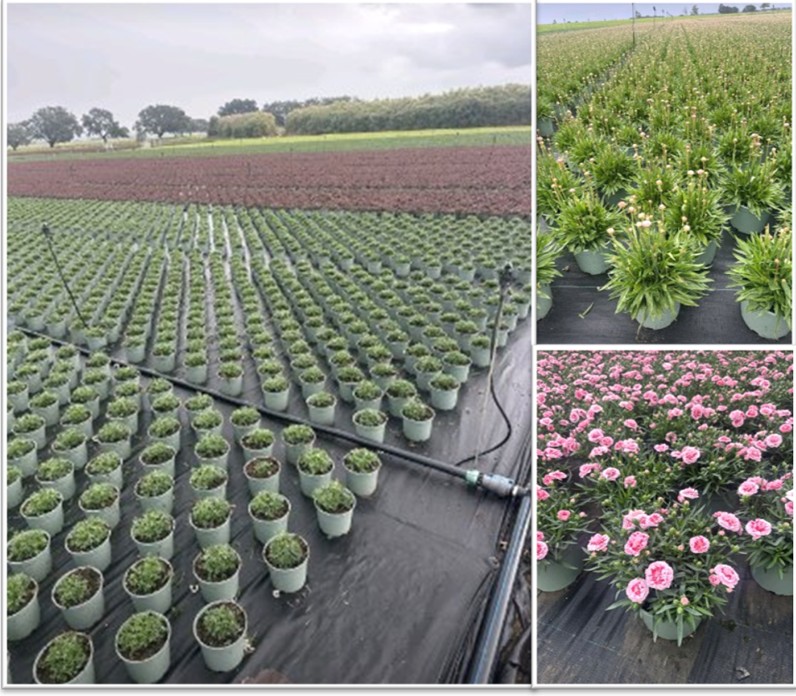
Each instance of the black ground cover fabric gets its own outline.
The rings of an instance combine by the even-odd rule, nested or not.
[[[620,609],[604,611],[615,599],[615,592],[607,581],[596,581],[594,573],[582,573],[572,585],[558,592],[538,593],[538,680],[539,684],[791,684],[793,679],[793,649],[792,598],[777,596],[760,588],[752,578],[746,562],[736,564],[741,580],[723,611],[704,623],[678,648],[676,642],[659,639],[654,643],[651,633],[637,617]]]
[[[350,535],[328,541],[318,529],[312,503],[300,493],[296,468],[284,463],[279,422],[262,419],[278,436],[274,453],[283,463],[281,489],[293,505],[289,528],[306,536],[311,548],[307,586],[299,594],[275,597],[245,510],[250,498],[242,471],[243,455],[238,444],[231,447],[227,497],[234,505],[231,542],[243,558],[239,601],[248,613],[249,629],[255,648],[236,671],[221,674],[207,671],[191,629],[194,616],[203,605],[200,594],[192,592],[191,562],[199,550],[187,520],[192,497],[187,478],[194,463],[194,437],[183,412],[182,449],[178,457],[175,508],[177,527],[173,563],[176,573],[172,612],[171,666],[162,683],[181,684],[238,682],[268,669],[277,670],[294,683],[388,684],[463,681],[471,657],[477,626],[497,571],[500,542],[508,539],[515,503],[467,488],[462,481],[386,455],[377,492],[371,499],[358,502]],[[133,613],[133,606],[121,587],[122,575],[138,556],[129,535],[131,519],[139,513],[132,489],[141,472],[136,456],[143,447],[151,413],[143,412],[133,455],[125,464],[125,483],[122,495],[122,521],[112,534],[113,562],[105,574],[105,617],[89,631],[94,641],[97,683],[129,683],[126,670],[114,654],[113,639],[120,624]],[[496,389],[513,423],[514,435],[503,449],[479,460],[478,469],[513,476],[528,463],[520,460],[530,429],[530,323],[527,319],[510,339],[509,346],[499,354],[495,373]],[[479,425],[483,423],[483,448],[502,438],[505,428],[491,400],[481,414],[486,378],[484,370],[474,374],[460,395],[460,406],[453,414],[438,414],[430,442],[412,449],[441,461],[455,462],[476,450]],[[81,516],[76,499],[88,483],[84,472],[77,472],[78,495],[66,505],[66,526],[53,540],[54,570],[40,585],[41,626],[26,640],[9,644],[11,678],[14,683],[31,683],[33,660],[47,641],[68,627],[49,597],[55,580],[73,566],[64,548],[65,533]],[[335,477],[343,478],[341,460],[351,444],[319,439],[317,445],[329,450],[336,462]],[[262,404],[253,364],[247,361],[244,398]],[[386,442],[408,447],[398,420],[390,418]],[[337,426],[351,431],[350,409],[338,407]],[[17,511],[8,516],[6,535],[25,526]],[[226,417],[224,436],[233,443],[229,405],[217,404]],[[289,412],[305,417],[305,405],[295,396]],[[517,591],[529,593],[528,587],[520,582]],[[182,399],[190,392],[175,390]]]
[[[597,288],[607,283],[608,275],[590,276],[579,269],[572,254],[566,253],[558,261],[557,266],[564,274],[552,283],[553,304],[548,315],[537,323],[537,340],[539,344],[666,344],[685,344],[708,343],[720,345],[737,344],[790,344],[791,333],[777,341],[763,339],[747,327],[740,314],[740,305],[734,296],[738,289],[728,287],[730,280],[726,273],[733,264],[734,236],[726,229],[709,274],[713,281],[710,292],[700,300],[697,307],[683,307],[674,323],[661,330],[643,329],[625,313],[615,314],[616,301],[609,298],[608,291],[598,292]]]

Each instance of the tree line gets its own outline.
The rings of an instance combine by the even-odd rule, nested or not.
[[[212,138],[242,138],[275,136],[282,130],[290,134],[315,134],[517,125],[531,125],[531,88],[525,85],[498,86],[454,90],[441,94],[367,101],[348,96],[266,102],[260,109],[256,100],[237,98],[224,103],[210,119],[193,119],[177,106],[158,104],[148,106],[141,110],[133,127],[137,139],[142,140],[150,134],[160,139],[167,134],[205,133]],[[39,109],[27,120],[7,125],[7,144],[14,150],[35,140],[44,140],[52,149],[57,143],[68,142],[83,134],[100,137],[105,144],[110,139],[131,137],[130,129],[122,126],[109,110],[93,107],[80,120],[63,106],[48,106]]]

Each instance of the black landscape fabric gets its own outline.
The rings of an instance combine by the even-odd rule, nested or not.
[[[238,444],[230,452],[227,497],[234,505],[231,542],[243,559],[239,600],[247,612],[254,649],[236,670],[219,674],[207,670],[192,631],[193,619],[204,603],[194,588],[191,562],[199,550],[187,520],[192,497],[187,478],[196,460],[193,453],[194,436],[182,414],[183,432],[175,493],[175,581],[172,612],[171,666],[161,683],[186,684],[237,682],[254,678],[264,670],[276,670],[293,683],[381,684],[463,682],[473,651],[478,623],[495,579],[500,542],[508,539],[515,502],[466,487],[464,481],[385,455],[377,491],[371,499],[358,501],[350,535],[330,541],[318,529],[313,504],[299,491],[297,470],[284,462],[280,423],[262,420],[278,436],[273,454],[283,462],[281,490],[292,502],[289,530],[303,534],[311,546],[307,587],[295,595],[275,596],[247,515],[249,492],[242,472],[243,456]],[[135,610],[121,586],[122,575],[138,556],[129,535],[131,519],[140,512],[131,490],[141,471],[137,460],[152,413],[144,410],[132,457],[126,462],[121,522],[112,534],[113,562],[105,573],[105,617],[88,632],[94,641],[97,683],[130,683],[127,673],[114,651],[114,633]],[[495,373],[496,389],[513,425],[513,437],[499,452],[479,459],[478,469],[515,477],[529,466],[523,454],[531,423],[530,378],[531,332],[528,318],[498,355]],[[459,408],[451,414],[438,413],[431,440],[413,450],[451,464],[477,450],[479,429],[483,427],[482,449],[500,440],[506,429],[490,398],[485,403],[486,373],[480,369],[462,389]],[[31,683],[34,658],[48,640],[69,628],[50,599],[54,581],[74,565],[63,547],[66,532],[81,516],[76,497],[66,505],[66,529],[52,540],[54,570],[40,585],[41,625],[28,639],[9,644],[11,680],[15,683]],[[335,478],[342,478],[341,459],[351,444],[320,439],[316,444],[328,450],[336,461]],[[262,404],[252,362],[246,359],[244,399]],[[407,447],[398,420],[390,419],[386,443]],[[351,407],[339,404],[336,426],[351,431]],[[226,417],[224,436],[233,443],[229,405],[216,403]],[[6,533],[25,526],[17,511],[9,515]],[[296,396],[289,412],[306,418],[306,408]],[[86,488],[86,475],[77,472],[78,494]],[[191,395],[183,389],[174,390],[181,399]],[[521,582],[519,592],[531,593]],[[213,376],[207,386],[215,389]]]
[[[701,299],[697,307],[682,307],[678,317],[670,326],[660,330],[643,329],[625,313],[615,314],[616,301],[609,298],[609,292],[596,290],[607,282],[607,273],[595,276],[586,274],[579,269],[572,254],[567,253],[558,260],[557,266],[564,274],[552,283],[553,304],[548,315],[537,323],[537,339],[539,344],[662,344],[667,343],[690,344],[790,344],[791,333],[777,341],[764,339],[748,328],[741,317],[740,306],[735,297],[737,289],[727,287],[731,279],[726,273],[734,262],[733,251],[735,244],[733,234],[725,230],[720,247],[713,262],[709,275],[713,282],[709,293]]]
[[[793,632],[791,606],[792,598],[777,596],[759,587],[752,579],[747,564],[741,562],[738,566],[741,580],[724,610],[705,622],[678,648],[676,642],[660,639],[654,642],[652,634],[637,617],[620,609],[605,611],[615,601],[615,592],[607,581],[597,581],[593,573],[582,573],[574,584],[558,592],[538,594],[538,684],[791,684],[793,679]]]

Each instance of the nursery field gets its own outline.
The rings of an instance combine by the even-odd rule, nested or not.
[[[691,351],[640,351],[539,352],[537,360],[537,486],[538,680],[539,684],[672,683],[705,684],[792,684],[793,675],[793,352]]]
[[[538,338],[540,343],[613,342],[742,343],[789,340],[792,310],[791,23],[787,13],[762,16],[669,21],[637,30],[635,46],[628,26],[541,35],[538,42],[537,159],[537,288]]]
[[[531,144],[501,144],[497,136],[478,146],[413,147],[408,138],[400,148],[339,151],[329,150],[253,153],[241,148],[227,148],[222,155],[213,155],[211,146],[201,149],[202,156],[171,156],[178,148],[163,149],[160,157],[59,159],[8,162],[8,191],[10,196],[41,197],[121,201],[232,204],[278,208],[377,210],[417,212],[452,212],[527,216],[531,203]]]
[[[527,218],[272,209],[237,206],[19,197],[9,199],[8,218],[8,485],[6,499],[11,571],[30,575],[14,581],[20,610],[8,618],[11,681],[32,683],[36,656],[55,636],[76,625],[91,639],[96,683],[130,683],[131,673],[115,649],[132,639],[131,616],[149,601],[170,631],[170,659],[152,667],[147,679],[169,683],[439,683],[467,681],[473,673],[479,629],[486,614],[530,470],[530,224]],[[520,573],[494,679],[528,680],[529,592]],[[511,429],[488,398],[487,368],[494,345],[494,386]],[[75,310],[50,254],[50,242],[78,306]],[[506,262],[514,262],[511,278],[498,279]],[[162,585],[170,597],[142,597]],[[227,660],[218,672],[207,668],[215,660]],[[231,655],[209,647],[230,643]],[[37,597],[40,616],[28,616]]]

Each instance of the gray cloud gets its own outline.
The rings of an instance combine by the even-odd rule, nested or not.
[[[153,102],[178,104],[194,117],[207,117],[230,98],[241,97],[262,101],[346,94],[367,98],[422,94],[460,87],[530,81],[531,5],[447,4],[393,5],[339,4],[174,5],[110,4],[92,5],[8,4],[7,9],[8,118],[13,121],[28,117],[39,106],[59,104],[80,115],[95,105],[113,110],[125,125],[131,125],[140,109]]]

